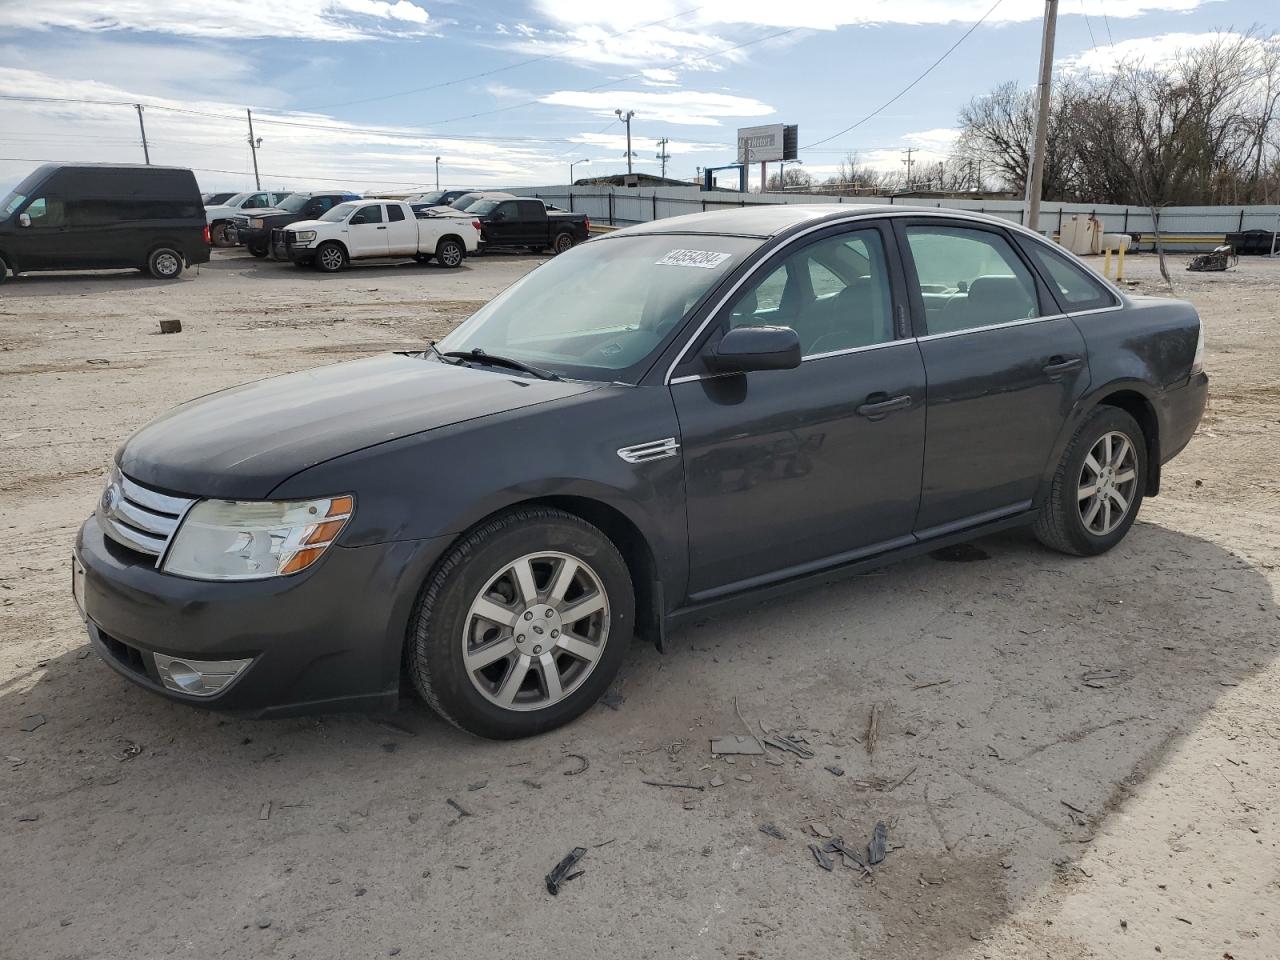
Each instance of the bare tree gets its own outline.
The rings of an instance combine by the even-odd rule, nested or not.
[[[812,186],[815,179],[807,172],[797,165],[784,169],[781,179],[776,171],[768,178],[767,189],[773,191],[783,191],[790,190],[801,191]]]

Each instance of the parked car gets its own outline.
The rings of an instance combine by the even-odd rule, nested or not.
[[[473,191],[461,195],[450,202],[418,210],[419,215],[464,217],[469,207],[484,199],[513,199],[515,195],[502,192],[493,192]]]
[[[464,219],[434,219],[417,217],[408,204],[401,201],[359,200],[337,204],[319,218],[297,222],[284,229],[272,229],[272,257],[302,265],[313,265],[322,272],[334,272],[344,269],[351,260],[383,259],[411,257],[423,263],[435,258],[441,266],[452,268],[460,266],[467,255],[478,250],[479,223]]]
[[[458,198],[472,192],[464,189],[454,189],[450,190],[437,190],[404,198],[417,212],[423,209],[428,209],[432,207],[451,204]]]
[[[1162,466],[1189,442],[1205,407],[1204,336],[1194,307],[1178,300],[1127,296],[1049,240],[994,217],[930,208],[782,204],[669,218],[601,236],[529,272],[428,351],[367,358],[252,383],[186,403],[133,434],[117,452],[106,488],[76,540],[72,585],[98,652],[126,678],[176,701],[254,715],[395,707],[403,671],[426,702],[452,723],[486,737],[518,737],[552,729],[582,713],[609,688],[637,629],[660,644],[669,626],[729,604],[818,583],[1025,523],[1050,548],[1074,555],[1101,555],[1127,535],[1145,497],[1158,493]]]
[[[202,194],[202,200],[205,206],[216,206],[224,204],[237,194],[233,191],[228,192],[214,193],[208,193]]]
[[[49,164],[38,167],[0,202],[0,283],[11,270],[14,275],[29,271],[119,268],[136,267],[161,280],[179,277],[184,267],[209,261],[209,237],[196,180],[190,169],[141,165],[75,164]]]
[[[481,224],[481,239],[483,247],[525,247],[536,252],[545,251],[548,247],[559,254],[588,239],[590,223],[586,214],[549,211],[542,200],[528,198],[483,199],[468,206],[466,214],[477,218]]]
[[[206,207],[206,217],[211,233],[211,240],[214,245],[221,247],[234,245],[231,230],[234,217],[243,212],[261,210],[278,207],[290,194],[289,192],[257,191],[236,194],[222,204]]]
[[[276,208],[269,208],[234,217],[229,235],[232,242],[243,244],[254,257],[266,257],[270,251],[271,231],[301,220],[317,218],[337,204],[360,199],[359,195],[341,191],[294,192]]]

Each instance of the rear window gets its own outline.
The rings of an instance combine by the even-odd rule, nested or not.
[[[1116,306],[1116,298],[1103,284],[1078,265],[1039,242],[1027,243],[1033,259],[1041,269],[1065,310],[1076,311]]]

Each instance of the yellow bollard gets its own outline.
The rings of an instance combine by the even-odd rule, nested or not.
[[[1119,247],[1118,251],[1117,268],[1115,280],[1118,283],[1123,281],[1123,271],[1125,247],[1122,243]]]
[[[1110,246],[1105,247],[1104,268],[1104,277],[1110,278],[1112,252]]]

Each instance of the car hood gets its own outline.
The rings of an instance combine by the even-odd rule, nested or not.
[[[309,219],[296,221],[289,225],[293,231],[325,229],[333,225],[334,221],[323,221],[316,219]]]
[[[386,354],[249,383],[184,403],[138,430],[122,447],[117,458],[121,471],[139,483],[175,493],[232,499],[263,499],[285,479],[318,463],[388,441],[442,427],[573,396],[594,389],[594,384],[536,380],[492,370],[449,365],[405,354]]]
[[[243,208],[225,205],[215,205],[217,206],[205,207],[206,217],[210,220],[220,218],[228,218],[243,212]]]

